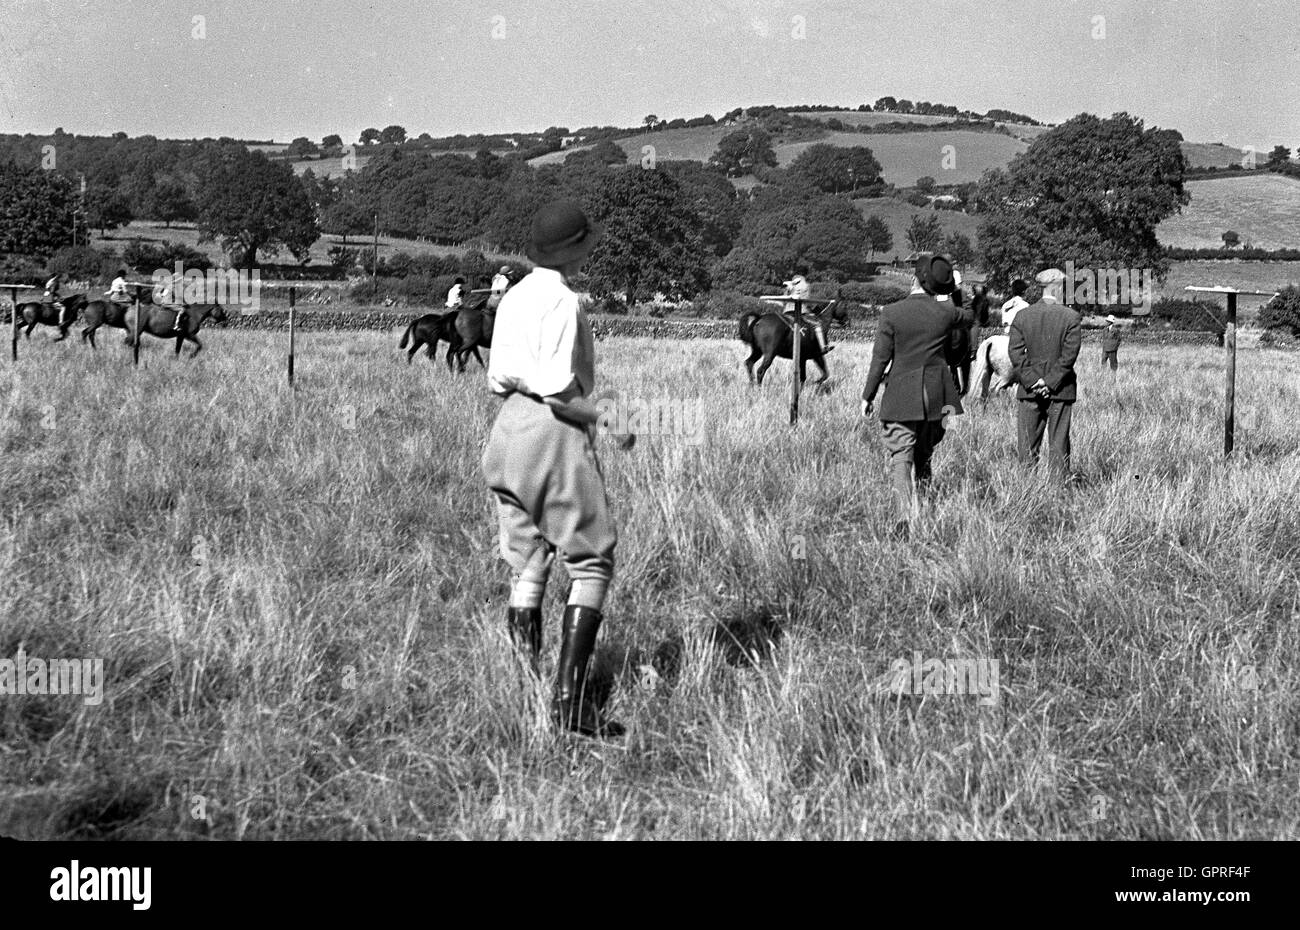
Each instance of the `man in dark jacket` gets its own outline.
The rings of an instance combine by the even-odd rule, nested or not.
[[[1108,363],[1112,371],[1117,371],[1118,366],[1117,355],[1121,340],[1118,324],[1114,315],[1108,315],[1106,319],[1108,324],[1101,337],[1101,344],[1102,356],[1101,363],[1104,368]]]
[[[891,458],[892,486],[902,516],[913,514],[916,503],[916,485],[923,485],[931,476],[930,460],[934,447],[944,438],[946,416],[963,412],[948,364],[954,329],[959,325],[958,314],[951,301],[936,301],[935,294],[951,294],[955,287],[952,261],[947,256],[923,254],[917,261],[913,292],[906,298],[882,309],[863,398],[863,416],[869,416],[874,410],[876,393],[890,368],[879,412],[885,443]]]
[[[1040,301],[1018,312],[1010,329],[1009,352],[1014,378],[1019,383],[1017,424],[1019,459],[1022,464],[1032,465],[1037,462],[1045,428],[1048,435],[1051,470],[1060,477],[1068,477],[1070,470],[1070,427],[1072,408],[1076,398],[1076,377],[1074,369],[1081,345],[1081,324],[1079,315],[1061,302],[1064,274],[1057,269],[1047,269],[1036,278],[1044,290]]]

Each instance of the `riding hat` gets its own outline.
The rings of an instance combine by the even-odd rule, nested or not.
[[[601,226],[591,223],[578,205],[570,201],[556,201],[542,207],[535,216],[532,223],[530,240],[525,250],[528,258],[538,265],[549,267],[559,266],[583,258],[590,253],[600,239],[604,231]]]
[[[949,256],[941,254],[923,253],[916,259],[915,270],[916,278],[926,292],[932,295],[949,295],[956,289],[955,269]]]

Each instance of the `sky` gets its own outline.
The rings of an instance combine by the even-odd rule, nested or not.
[[[412,135],[545,130],[548,126],[637,125],[649,113],[664,119],[723,113],[740,105],[818,103],[854,105],[888,95],[979,110],[1005,108],[1055,123],[1084,111],[1104,116],[1123,111],[1196,140],[1266,150],[1277,144],[1300,147],[1300,6],[1292,0],[940,0],[923,4],[856,0],[189,0],[0,0],[0,132],[106,134],[118,131],[169,138],[217,136],[280,141],[338,133],[349,143],[365,128],[400,124]]]

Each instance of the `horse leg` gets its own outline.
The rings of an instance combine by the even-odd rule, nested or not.
[[[744,363],[747,370],[748,378],[751,385],[755,383],[754,364],[763,354],[756,344],[751,344],[751,353]]]
[[[775,357],[775,349],[773,348],[764,352],[763,359],[759,366],[756,380],[758,385],[761,386],[765,375],[768,369],[771,365]]]
[[[410,365],[413,359],[414,354],[416,354],[423,344],[417,337],[414,341],[408,353],[408,365]]]
[[[479,352],[479,348],[476,344],[472,349],[473,354],[476,359],[479,363],[482,369],[486,369],[486,365],[483,360]]]
[[[456,347],[453,343],[449,342],[446,357],[446,362],[448,369],[448,371],[454,373],[454,356]]]
[[[202,350],[203,346],[196,334],[191,335],[187,335],[182,338],[188,339],[193,342],[195,347],[193,352],[190,357],[192,360]]]

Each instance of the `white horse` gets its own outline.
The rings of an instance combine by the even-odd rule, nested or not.
[[[1012,386],[1012,365],[1009,356],[1009,335],[997,334],[984,339],[975,352],[975,360],[971,376],[971,384],[979,386],[981,400],[987,399],[991,390],[995,393]]]

